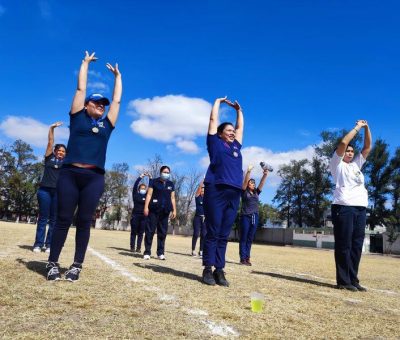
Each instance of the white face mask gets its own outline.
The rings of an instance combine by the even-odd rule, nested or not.
[[[164,180],[168,180],[170,178],[170,174],[168,173],[161,173],[161,178]]]
[[[145,189],[141,189],[140,191],[139,189],[139,193],[143,195],[146,194],[146,190]]]

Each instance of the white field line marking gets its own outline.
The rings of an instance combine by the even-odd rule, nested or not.
[[[157,295],[160,301],[167,302],[174,302],[173,306],[177,307],[184,311],[188,314],[198,316],[199,318],[203,317],[203,320],[199,321],[204,324],[208,327],[212,334],[224,337],[238,337],[239,333],[229,326],[224,323],[217,323],[205,318],[208,314],[208,312],[198,309],[190,309],[186,308],[180,304],[175,296],[166,294],[162,292],[160,288],[152,286],[147,286],[143,288],[147,291],[155,292]],[[130,280],[134,282],[148,282],[148,281],[133,274],[126,269],[115,261],[111,259],[90,247],[87,247],[89,251],[122,275],[126,277]]]

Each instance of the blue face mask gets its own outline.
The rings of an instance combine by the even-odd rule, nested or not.
[[[168,173],[161,173],[161,179],[166,180],[168,180],[170,178],[170,174]]]
[[[146,194],[146,190],[145,189],[141,189],[140,191],[139,189],[139,193],[143,195]]]

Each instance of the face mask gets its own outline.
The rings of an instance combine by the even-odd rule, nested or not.
[[[168,180],[170,178],[170,174],[168,173],[161,173],[161,178],[164,180]]]
[[[139,189],[139,193],[143,195],[146,194],[146,190],[145,189],[141,189],[140,191]]]

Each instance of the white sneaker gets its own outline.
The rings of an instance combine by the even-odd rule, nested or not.
[[[150,260],[150,255],[144,255],[143,259],[146,260]]]
[[[166,256],[165,258],[164,254],[160,255],[158,257],[159,260],[166,260]]]
[[[46,254],[47,253],[50,253],[50,248],[49,247],[45,249]]]
[[[203,251],[199,251],[199,256],[201,259],[203,255]]]
[[[39,247],[34,247],[33,250],[33,252],[38,253],[40,253],[41,252],[41,248]]]

